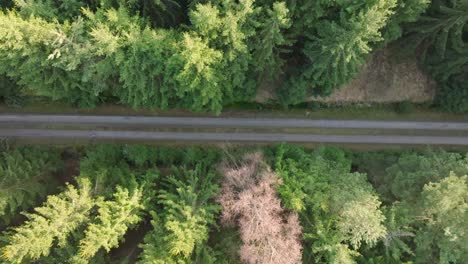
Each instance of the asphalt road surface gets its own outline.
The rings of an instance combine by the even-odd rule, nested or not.
[[[385,129],[426,130],[443,130],[468,131],[468,122],[439,122],[395,121],[342,120],[325,120],[297,119],[233,118],[188,117],[158,117],[136,116],[101,116],[79,115],[50,115],[10,114],[0,115],[0,125],[7,124],[13,124],[32,125],[36,124],[53,125],[100,125],[110,127],[134,127],[138,126],[151,127],[181,127],[204,128],[308,128],[316,128]]]
[[[97,131],[75,130],[58,130],[36,129],[0,129],[0,137],[26,138],[43,139],[68,139],[75,140],[80,139],[91,140],[98,139],[136,141],[184,141],[207,142],[244,142],[251,143],[274,142],[309,143],[340,143],[363,144],[388,144],[411,145],[453,145],[468,146],[468,137],[432,136],[406,136],[392,135],[388,136],[370,135],[324,135],[302,134],[270,133],[220,133],[176,132],[153,132],[131,131]]]
[[[251,143],[274,142],[323,143],[382,144],[417,145],[451,145],[468,146],[468,136],[458,136],[444,135],[444,131],[468,131],[468,123],[458,122],[427,122],[393,121],[343,120],[280,119],[230,118],[180,117],[109,116],[63,115],[30,115],[2,114],[0,118],[0,137],[35,139],[64,139],[144,141],[241,142]],[[279,132],[271,134],[272,130],[280,128],[322,128],[345,129],[371,129],[399,131],[408,131],[419,130],[418,135],[361,135],[357,134],[349,135],[329,134],[303,134]],[[267,132],[251,132],[247,133],[221,132],[161,132],[139,131],[136,127],[153,128],[236,128],[271,129]],[[60,126],[60,129],[38,128],[38,125]],[[125,128],[125,130],[99,130],[99,127],[113,128],[111,127]],[[96,126],[85,130],[77,130],[76,127],[84,125]],[[431,135],[424,135],[424,131],[438,131],[437,136]],[[64,126],[70,126],[70,129],[63,129]]]

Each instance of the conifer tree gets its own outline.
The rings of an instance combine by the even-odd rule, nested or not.
[[[6,237],[7,245],[1,249],[2,256],[3,260],[7,262],[18,263],[35,260],[48,255],[52,246],[56,244],[60,247],[66,246],[68,236],[79,227],[89,220],[90,211],[95,202],[92,196],[91,182],[85,178],[78,179],[78,188],[68,185],[65,191],[57,195],[48,196],[47,200],[44,205],[34,209],[35,213],[25,214],[28,219],[25,223],[20,226],[13,228]]]
[[[92,257],[103,247],[108,253],[110,249],[118,246],[123,236],[127,231],[130,228],[134,227],[141,219],[141,214],[144,207],[142,194],[142,190],[137,189],[130,194],[128,190],[117,186],[116,192],[113,195],[115,200],[105,201],[102,200],[97,202],[98,209],[97,222],[89,224],[85,232],[85,236],[80,242],[79,251],[79,255],[81,258],[88,259]]]
[[[355,76],[359,68],[365,61],[365,57],[371,50],[370,43],[379,41],[381,40],[380,29],[385,26],[387,18],[394,12],[392,10],[395,5],[395,1],[381,0],[375,1],[367,8],[359,12],[348,20],[343,20],[338,22],[328,21],[318,25],[318,37],[312,41],[306,44],[304,52],[311,62],[310,69],[306,74],[312,81],[315,88],[323,94],[327,95],[335,88],[337,88],[348,81],[351,77]]]
[[[443,0],[439,1],[434,1],[427,14],[418,21],[408,26],[403,47],[401,47],[409,52],[422,51],[421,60],[425,67],[438,83],[439,88],[436,95],[436,103],[441,107],[447,110],[455,112],[468,112],[468,102],[465,97],[468,93],[468,51],[468,46],[465,37],[468,32],[468,4],[462,0]]]
[[[145,236],[144,242],[141,246],[143,250],[140,263],[181,263],[188,262],[192,255],[195,249],[203,245],[208,239],[209,226],[215,222],[215,216],[220,208],[211,201],[216,194],[218,189],[217,185],[213,182],[215,175],[212,171],[207,170],[206,166],[197,165],[194,170],[186,170],[173,168],[174,174],[167,181],[167,188],[161,191],[158,197],[158,202],[162,207],[162,212],[152,211],[152,225],[154,229]]]
[[[374,0],[361,5],[340,1],[335,4],[340,11],[338,17],[335,10],[331,4],[319,2],[324,12],[320,12],[321,19],[314,26],[315,31],[307,35],[308,39],[304,44],[302,52],[305,56],[303,69],[291,72],[289,79],[281,88],[280,97],[284,104],[293,104],[301,102],[310,94],[325,96],[330,95],[333,90],[338,88],[347,82],[357,74],[360,67],[365,61],[367,55],[371,50],[371,44],[382,40],[380,31],[386,24],[388,19],[392,14],[397,0]]]
[[[28,209],[38,201],[42,200],[56,185],[53,174],[60,166],[60,161],[59,152],[52,149],[28,148],[22,148],[1,153],[0,158],[0,219],[7,224],[12,216],[16,214],[20,211]]]
[[[291,45],[291,41],[285,36],[285,32],[291,25],[289,9],[286,6],[285,2],[274,2],[272,8],[269,8],[264,11],[266,17],[259,19],[262,23],[259,30],[259,34],[255,38],[252,45],[253,53],[253,60],[260,75],[260,79],[266,78],[270,79],[275,78],[282,68],[282,67],[285,62],[281,55],[286,50],[282,47]]]

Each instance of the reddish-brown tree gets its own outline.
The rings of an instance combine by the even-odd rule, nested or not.
[[[221,194],[218,199],[222,207],[222,223],[228,225],[238,225],[243,243],[239,252],[241,260],[247,263],[267,263],[276,264],[301,263],[302,249],[300,238],[302,230],[299,222],[297,213],[289,212],[282,208],[276,192],[276,187],[280,180],[276,174],[272,172],[269,167],[264,164],[262,154],[258,152],[244,156],[241,166],[235,166],[225,163],[220,167],[224,177]]]

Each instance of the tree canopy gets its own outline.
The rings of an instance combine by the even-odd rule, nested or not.
[[[107,0],[103,1],[85,0],[49,1],[18,0],[14,1],[3,1],[0,13],[0,83],[6,87],[0,94],[1,99],[17,105],[18,95],[41,96],[79,106],[95,106],[103,102],[122,104],[137,108],[182,108],[194,111],[208,111],[219,114],[226,104],[253,101],[259,88],[270,90],[283,105],[302,103],[310,95],[325,97],[352,80],[360,70],[373,50],[395,43],[405,43],[400,50],[421,58],[421,62],[438,83],[436,104],[450,111],[467,111],[466,88],[466,36],[467,6],[463,0],[404,0],[338,1],[287,0],[283,1],[259,0],[240,0],[178,1],[168,0],[142,1]]]

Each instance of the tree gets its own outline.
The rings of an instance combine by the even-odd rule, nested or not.
[[[116,8],[114,9],[125,8],[133,15],[138,15],[149,21],[153,27],[171,27],[177,26],[181,23],[185,22],[186,16],[181,12],[184,12],[183,7],[185,1],[163,0],[101,0],[98,7],[105,9]]]
[[[400,156],[396,163],[386,169],[386,174],[381,189],[382,192],[391,192],[386,195],[391,195],[398,200],[408,201],[409,202],[418,200],[424,185],[430,182],[436,182],[440,180],[451,171],[460,176],[467,173],[468,157],[464,157],[457,153],[442,151],[444,150],[436,151],[429,150],[422,154],[414,153],[406,153]]]
[[[388,19],[393,13],[396,1],[379,0],[377,1],[372,1],[365,5],[357,5],[350,3],[349,6],[343,6],[338,19],[323,19],[315,25],[316,34],[311,35],[308,41],[305,42],[302,52],[305,56],[306,60],[305,65],[303,70],[297,72],[297,75],[290,75],[290,81],[285,83],[285,86],[282,91],[281,99],[286,104],[293,104],[303,101],[311,87],[314,95],[328,96],[335,89],[344,84],[357,74],[360,66],[365,62],[366,55],[371,51],[371,43],[382,40],[380,30],[385,26]]]
[[[468,48],[464,37],[468,31],[466,26],[468,22],[468,6],[465,1],[459,0],[443,0],[439,1],[435,1],[425,16],[418,21],[413,23],[407,27],[404,44],[402,48],[411,52],[418,50],[422,52],[421,61],[425,67],[438,83],[439,87],[436,100],[439,106],[447,110],[457,112],[464,112],[468,111],[468,104],[464,97],[468,92],[467,77],[466,73],[468,70]]]
[[[78,180],[78,189],[69,184],[65,191],[57,195],[48,196],[47,200],[43,206],[35,208],[35,213],[25,215],[28,219],[25,223],[20,226],[13,228],[6,237],[7,245],[1,249],[3,259],[8,262],[19,263],[23,261],[32,261],[48,255],[52,246],[56,243],[60,247],[66,245],[68,236],[75,230],[87,221],[88,221],[91,208],[94,206],[94,200],[92,196],[91,184],[88,179],[83,178]]]
[[[21,211],[28,209],[44,198],[57,185],[52,173],[59,169],[61,164],[58,151],[50,149],[28,148],[22,148],[11,151],[6,151],[1,153],[0,168],[0,216],[3,223],[8,224],[12,217]]]
[[[223,94],[221,63],[222,53],[209,47],[209,45],[198,36],[184,33],[181,42],[178,46],[180,50],[174,54],[168,59],[165,80],[165,89],[169,90],[173,87],[178,87],[175,96],[180,99],[182,105],[196,111],[200,111],[206,108],[214,112],[219,114],[222,108]]]
[[[196,248],[202,247],[208,238],[209,226],[214,224],[216,215],[219,210],[219,206],[215,204],[210,200],[216,195],[218,187],[213,181],[215,176],[213,172],[208,170],[206,166],[197,165],[193,170],[179,169],[173,168],[174,174],[167,179],[165,189],[161,190],[158,196],[158,202],[162,207],[161,213],[154,211],[151,212],[152,218],[151,223],[154,229],[147,233],[142,245],[143,251],[140,262],[143,263],[183,263],[188,261],[191,257]]]
[[[359,255],[358,250],[362,243],[372,246],[386,236],[386,229],[383,223],[385,217],[379,209],[380,202],[366,178],[366,174],[356,173],[350,173],[351,164],[342,151],[332,148],[321,148],[312,153],[307,153],[302,149],[281,144],[276,153],[276,160],[275,169],[283,181],[279,188],[280,195],[286,206],[299,212],[301,223],[304,229],[304,261],[312,261],[330,263],[353,263],[355,257]]]
[[[45,0],[14,0],[16,6],[19,10],[20,14],[24,17],[37,16],[45,19],[51,21],[58,18],[62,21],[64,20],[73,18],[79,15],[80,11],[80,8],[85,6],[85,0],[65,0],[61,1]]]
[[[145,207],[142,195],[143,194],[141,189],[136,189],[131,195],[128,190],[117,186],[116,191],[113,195],[115,200],[107,201],[97,201],[98,211],[97,222],[89,224],[85,232],[85,236],[80,242],[79,253],[78,253],[81,258],[88,259],[92,257],[103,247],[108,253],[110,249],[118,246],[120,241],[130,227],[131,228],[141,221],[141,214]]]
[[[425,185],[421,195],[421,212],[418,218],[422,220],[425,224],[416,234],[415,240],[416,244],[417,263],[437,262],[442,264],[455,263],[463,263],[468,257],[468,250],[466,246],[466,241],[468,241],[467,225],[468,217],[468,176],[457,177],[452,172],[449,176],[436,183],[429,183]]]
[[[240,167],[231,167],[226,163],[222,168],[224,179],[221,194],[218,199],[222,207],[222,223],[233,225],[238,225],[243,243],[239,252],[241,260],[247,263],[301,263],[301,252],[302,246],[299,241],[301,230],[297,213],[292,213],[284,210],[281,206],[275,190],[279,182],[279,177],[267,168],[262,168],[262,156],[258,152],[245,156]]]
[[[420,16],[430,7],[431,0],[398,0],[396,6],[394,14],[390,17],[388,22],[382,33],[384,43],[389,43],[400,38],[403,34],[404,29],[403,25],[407,23],[415,22],[420,19]]]
[[[291,25],[289,9],[286,6],[285,2],[274,2],[272,8],[264,9],[264,17],[261,18],[261,25],[259,29],[259,33],[255,38],[252,45],[253,53],[253,60],[261,79],[265,78],[270,79],[276,78],[276,76],[282,69],[285,60],[281,58],[281,54],[285,52],[283,46],[287,46],[291,45],[291,41],[286,38],[284,31],[287,30]]]
[[[205,4],[197,4],[195,9],[189,13],[190,21],[192,22],[194,31],[203,39],[207,41],[207,45],[213,49],[221,51],[223,55],[222,62],[223,68],[219,71],[223,77],[223,81],[221,85],[224,89],[225,103],[242,100],[249,100],[255,94],[255,85],[253,79],[248,78],[252,57],[248,47],[249,40],[254,34],[254,27],[252,19],[255,13],[252,0],[230,1],[223,1],[218,0],[212,1],[213,5],[209,3]]]

